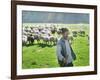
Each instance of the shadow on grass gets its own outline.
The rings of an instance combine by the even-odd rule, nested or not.
[[[30,44],[22,45],[28,47],[37,45],[38,46],[43,48],[48,47],[52,47],[56,45],[57,44],[50,44],[38,43],[33,43],[35,44]]]

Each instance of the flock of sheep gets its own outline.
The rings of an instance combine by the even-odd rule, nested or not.
[[[35,42],[45,44],[56,45],[57,42],[61,36],[61,28],[57,28],[57,26],[53,25],[52,26],[46,27],[47,26],[43,27],[39,26],[38,27],[34,27],[30,26],[32,27],[27,26],[23,27],[23,29],[22,32],[23,30],[22,35],[22,44],[25,45],[30,44],[34,44]],[[72,31],[72,36],[69,36],[69,40],[72,44],[73,38],[73,37],[77,37],[78,35],[84,37],[85,35],[85,31],[79,30],[81,31]]]

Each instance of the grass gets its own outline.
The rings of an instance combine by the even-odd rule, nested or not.
[[[74,61],[74,65],[77,66],[88,66],[89,64],[89,46],[87,42],[88,42],[86,37],[79,37],[75,39],[72,46],[74,51],[75,52],[77,56],[77,60]]]
[[[56,52],[56,46],[45,46],[44,44],[44,46],[40,44],[41,45],[33,44],[35,45],[25,46],[23,48],[23,61],[22,68],[26,69],[29,68],[48,68],[59,67],[59,65],[57,61]],[[85,37],[76,37],[73,42],[72,47],[77,57],[77,58],[74,62],[74,66],[88,66],[89,64],[89,47],[87,42],[87,38]]]
[[[57,59],[56,50],[56,46],[44,45],[39,44],[37,45],[36,41],[34,45],[27,46],[23,46],[23,50],[21,51],[23,51],[22,56],[23,57],[22,60],[22,68],[25,69],[29,69],[34,68],[32,69],[37,68],[50,68],[59,67],[59,65]],[[77,59],[73,62],[74,64],[74,66],[88,66],[89,64],[89,48],[88,41],[86,36],[84,37],[77,36],[79,37],[74,37],[74,40],[72,45],[71,45],[77,57]],[[81,28],[80,26],[83,24],[75,24],[77,25],[73,24],[68,24],[67,26],[71,27],[68,29],[73,30],[78,30],[82,28],[84,31],[85,29],[86,34],[90,33],[89,32],[89,26],[88,24],[84,24]]]
[[[23,47],[23,68],[44,68],[55,67],[59,66],[57,62],[57,60],[55,50],[55,46],[50,46],[52,47],[48,46],[43,48],[42,46],[36,45],[35,46]]]

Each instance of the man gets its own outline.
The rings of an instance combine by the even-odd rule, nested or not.
[[[62,37],[61,38],[57,43],[57,51],[58,61],[61,67],[72,67],[73,65],[73,60],[77,59],[76,58],[76,56],[72,49],[70,44],[69,43],[68,37],[69,33],[69,30],[66,28],[62,28],[61,31]]]

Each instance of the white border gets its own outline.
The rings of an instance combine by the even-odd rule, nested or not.
[[[45,74],[56,73],[60,73],[64,72],[62,73],[77,72],[90,71],[94,71],[94,37],[93,39],[94,35],[94,10],[90,9],[83,9],[71,8],[67,8],[51,7],[31,6],[17,5],[17,16],[16,14],[17,18],[17,75],[28,75],[32,74],[30,75],[34,74],[32,75],[41,74]],[[51,68],[35,69],[22,69],[22,44],[21,40],[22,34],[22,10],[33,11],[46,11],[50,12],[48,11],[52,12],[50,11],[55,12],[69,12],[73,13],[71,12],[76,13],[89,13],[90,15],[90,36],[91,34],[90,39],[90,54],[91,52],[90,57],[90,66],[82,67],[77,67],[61,68]]]

